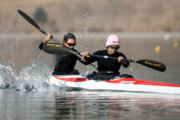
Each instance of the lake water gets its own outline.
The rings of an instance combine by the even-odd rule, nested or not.
[[[38,92],[25,92],[8,89],[2,90],[1,88],[0,93],[0,114],[1,120],[61,120],[59,119],[66,120],[133,120],[145,120],[143,119],[150,120],[179,120],[180,116],[180,96],[176,95],[169,95],[145,93],[133,93],[119,92],[99,91],[101,92],[95,91],[76,91],[54,90],[52,91],[50,90]]]
[[[107,91],[103,91],[67,90],[46,84],[48,81],[54,66],[53,55],[49,55],[38,49],[40,43],[44,37],[40,36],[25,34],[19,35],[15,34],[15,36],[11,34],[1,34],[0,37],[0,89],[0,120],[61,120],[59,119],[68,120],[133,120],[172,120],[180,120],[180,95],[155,94],[149,93],[139,93]],[[145,36],[139,40],[136,36],[136,39],[125,37],[122,34],[121,39],[121,47],[120,49],[128,58],[137,60],[145,58],[159,61],[166,64],[167,68],[166,72],[159,72],[137,64],[131,64],[129,68],[127,69],[122,68],[119,72],[131,74],[136,78],[161,82],[180,84],[180,55],[179,53],[180,49],[179,45],[180,41],[179,37],[174,36],[156,37],[147,37]],[[103,36],[89,35],[91,37],[77,35],[78,41],[76,48],[79,51],[89,50],[91,52],[101,49],[106,49],[104,47],[107,35]],[[84,66],[78,62],[76,67],[82,74],[86,74],[94,70],[89,66]]]

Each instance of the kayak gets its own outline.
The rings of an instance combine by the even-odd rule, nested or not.
[[[127,78],[117,78],[110,80],[92,80],[88,79],[84,76],[80,75],[62,75],[60,76],[52,76],[50,80],[50,84],[53,85],[60,87],[77,88],[91,90],[108,90],[119,91],[138,92],[145,92],[156,93],[175,94],[180,94],[180,85],[176,84],[167,83],[159,82],[144,80],[135,79],[131,77]]]

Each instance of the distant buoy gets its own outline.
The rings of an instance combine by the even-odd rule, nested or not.
[[[158,53],[160,52],[161,48],[160,46],[156,46],[155,48],[155,52]]]
[[[178,42],[176,40],[173,45],[174,48],[178,48]]]

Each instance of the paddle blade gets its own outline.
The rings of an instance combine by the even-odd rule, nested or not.
[[[166,65],[162,63],[156,61],[143,59],[142,60],[138,60],[135,62],[145,66],[153,69],[159,71],[164,72],[166,69]]]
[[[44,44],[43,49],[44,51],[50,54],[67,55],[72,54],[73,54],[72,51],[72,50],[61,44],[51,43],[47,43],[49,44]]]
[[[17,10],[19,14],[31,24],[40,31],[41,29],[37,23],[35,21],[22,11],[21,10]]]

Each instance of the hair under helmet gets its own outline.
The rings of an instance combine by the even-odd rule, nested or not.
[[[114,34],[110,34],[107,39],[106,46],[107,47],[112,45],[116,45],[120,47],[120,42],[118,36]]]

